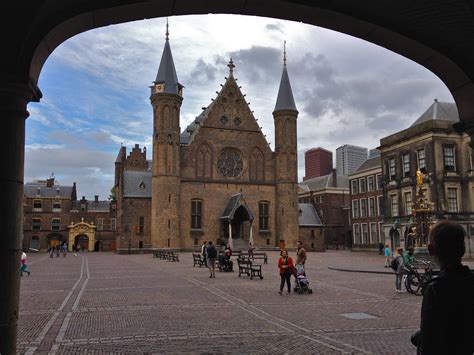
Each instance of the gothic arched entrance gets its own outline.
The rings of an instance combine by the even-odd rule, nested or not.
[[[72,246],[75,245],[77,246],[80,245],[82,250],[93,251],[95,246],[95,232],[96,226],[91,222],[90,224],[81,219],[81,222],[74,224],[73,222],[68,226],[69,232],[69,238],[68,249],[72,252]]]
[[[222,244],[229,244],[231,248],[234,248],[234,242],[236,242],[239,247],[243,247],[253,242],[252,225],[254,219],[253,215],[242,194],[240,193],[231,196],[220,218],[221,222],[221,226],[220,239]]]

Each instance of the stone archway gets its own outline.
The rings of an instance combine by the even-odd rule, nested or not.
[[[76,237],[83,235],[88,238],[88,251],[94,251],[95,241],[95,233],[96,227],[93,223],[84,222],[83,218],[80,220],[82,221],[75,224],[72,222],[68,227],[69,231],[68,242],[69,240],[68,247],[71,252],[72,248],[76,241]]]
[[[60,2],[38,2],[33,5],[25,0],[17,0],[14,6],[6,6],[3,16],[11,20],[8,28],[9,38],[3,44],[3,54],[0,59],[0,113],[3,124],[0,133],[0,149],[3,153],[3,165],[10,168],[0,171],[0,187],[3,192],[0,214],[5,217],[0,222],[0,228],[5,234],[0,240],[0,279],[5,280],[6,287],[0,287],[0,352],[13,354],[16,350],[17,322],[19,311],[19,276],[9,271],[12,266],[19,269],[19,260],[21,232],[25,138],[25,120],[28,116],[27,104],[32,101],[39,101],[42,95],[37,84],[42,67],[47,58],[59,45],[75,35],[94,28],[148,18],[190,14],[222,13],[270,17],[303,22],[327,28],[369,41],[402,55],[418,63],[435,73],[446,85],[456,101],[461,122],[459,126],[474,138],[474,38],[474,15],[465,1],[458,0],[449,2],[437,0],[410,3],[400,2],[381,3],[376,0],[367,0],[356,5],[348,1],[307,3],[296,0],[274,1],[255,1],[185,0],[177,2],[172,0],[150,1],[123,0],[119,1],[93,0],[72,0],[67,8]],[[13,0],[6,0],[7,5],[13,5]]]

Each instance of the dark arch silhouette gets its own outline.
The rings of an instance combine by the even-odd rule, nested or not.
[[[4,38],[0,60],[0,114],[2,118],[2,129],[0,133],[0,149],[3,154],[3,165],[9,168],[0,170],[0,188],[3,194],[0,204],[0,229],[5,232],[0,240],[0,310],[0,353],[16,353],[17,321],[19,310],[19,275],[7,272],[13,267],[19,268],[19,253],[17,246],[21,237],[21,213],[22,209],[25,119],[28,115],[27,106],[30,101],[39,101],[42,95],[37,83],[43,65],[50,54],[64,41],[84,31],[109,25],[143,19],[177,15],[219,13],[262,16],[302,22],[323,27],[360,38],[389,49],[418,63],[430,70],[444,82],[456,101],[460,118],[459,128],[474,136],[474,11],[472,2],[457,0],[448,1],[436,0],[418,2],[367,0],[360,2],[345,0],[335,2],[327,1],[314,2],[308,6],[304,0],[247,0],[233,1],[211,0],[69,0],[66,7],[63,1],[55,0],[46,1],[6,0],[1,10]]]

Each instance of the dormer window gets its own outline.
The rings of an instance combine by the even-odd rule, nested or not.
[[[141,183],[140,181],[139,188],[142,192],[143,191],[145,190],[146,186],[144,182],[142,181]]]
[[[56,196],[59,196],[60,194],[60,190],[59,186],[56,190]]]

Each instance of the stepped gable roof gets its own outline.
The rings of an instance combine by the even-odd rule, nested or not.
[[[152,173],[149,171],[124,171],[123,176],[123,197],[151,198],[151,193],[152,183],[151,181],[152,177]]]
[[[319,216],[316,211],[313,205],[309,203],[299,203],[299,226],[308,226],[306,227],[315,226],[323,226]]]
[[[376,156],[378,157],[371,158],[364,161],[355,172],[356,173],[361,172],[367,170],[373,169],[379,167],[381,167],[381,158],[380,156]]]
[[[33,182],[24,184],[24,195],[27,197],[48,197],[46,198],[63,197],[70,198],[73,190],[73,186],[68,186],[54,185],[50,187],[46,187],[46,182],[38,181],[40,182]]]
[[[349,181],[347,176],[337,176],[337,186],[334,186],[333,177],[333,173],[326,175],[310,179],[304,181],[299,183],[299,187],[301,187],[305,191],[309,192],[310,191],[314,191],[321,190],[329,188],[349,188]]]
[[[449,121],[453,122],[453,124],[459,122],[459,115],[456,104],[451,102],[441,102],[435,99],[432,105],[413,123],[410,127],[432,120]]]

